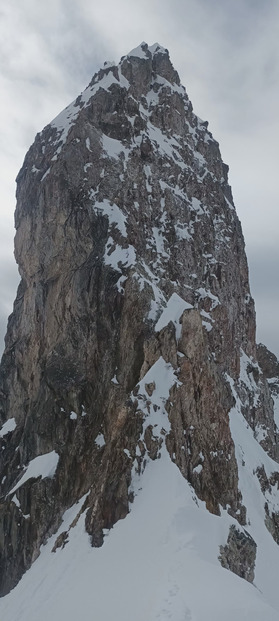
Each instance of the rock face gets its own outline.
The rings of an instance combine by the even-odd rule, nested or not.
[[[220,561],[222,566],[250,582],[253,582],[255,576],[254,571],[255,567],[256,551],[257,545],[253,539],[245,530],[241,531],[233,525],[230,529],[227,544],[220,547]]]
[[[8,593],[39,554],[41,544],[59,528],[64,511],[85,495],[86,528],[95,547],[103,544],[103,531],[128,514],[133,502],[133,472],[142,472],[148,459],[157,459],[165,442],[169,455],[211,513],[229,512],[235,525],[247,525],[247,513],[239,485],[239,467],[229,421],[236,405],[257,441],[273,460],[278,461],[279,453],[268,375],[257,363],[254,304],[250,294],[243,237],[228,183],[228,168],[222,161],[218,145],[207,128],[207,124],[198,119],[164,47],[142,45],[120,60],[119,65],[107,64],[95,75],[83,94],[40,133],[27,154],[18,177],[15,250],[21,281],[8,327],[5,350],[1,364],[0,407],[1,422],[0,594]],[[225,566],[234,570],[239,560],[228,561],[229,550],[241,549],[242,576],[252,581],[255,547],[245,562],[246,547],[238,536],[236,526],[225,550]],[[274,518],[270,531],[278,542],[278,522]],[[67,531],[56,541],[55,548],[67,544]]]

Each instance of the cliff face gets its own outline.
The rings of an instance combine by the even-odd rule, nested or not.
[[[115,65],[107,64],[94,77],[84,93],[37,136],[18,176],[15,253],[22,279],[8,327],[6,346],[1,365],[0,412],[2,423],[0,532],[1,560],[1,594],[8,593],[39,554],[41,544],[59,528],[65,510],[86,495],[80,512],[86,514],[85,525],[94,546],[102,546],[104,529],[109,529],[133,508],[133,475],[142,472],[149,460],[157,460],[166,446],[170,456],[210,512],[219,516],[225,509],[233,519],[226,546],[220,550],[221,563],[252,582],[257,544],[248,532],[249,518],[241,484],[241,462],[233,435],[234,420],[243,416],[255,442],[260,443],[272,470],[261,462],[254,472],[261,487],[266,525],[278,543],[279,512],[267,495],[279,484],[277,428],[273,417],[273,401],[262,349],[257,363],[254,304],[250,294],[244,243],[227,176],[228,168],[222,161],[218,145],[204,123],[197,118],[165,48],[143,44]],[[68,530],[57,538],[54,549],[67,543]]]

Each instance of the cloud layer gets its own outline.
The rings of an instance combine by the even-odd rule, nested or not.
[[[98,3],[94,0],[49,0],[44,4],[31,0],[12,0],[0,9],[0,23],[1,154],[0,164],[1,186],[0,277],[0,340],[6,329],[6,322],[15,294],[18,278],[13,258],[13,215],[15,204],[15,178],[27,150],[37,133],[87,85],[95,71],[107,60],[117,60],[145,39],[151,44],[157,40],[170,50],[171,57],[198,115],[210,122],[210,128],[220,145],[224,160],[230,165],[230,175],[237,211],[242,222],[247,248],[253,294],[256,302],[259,340],[264,342],[279,356],[279,334],[276,317],[279,300],[278,282],[279,248],[278,239],[279,223],[277,177],[277,139],[279,127],[278,106],[279,84],[279,48],[278,39],[279,5],[277,0],[236,0],[232,3],[227,0],[159,0],[120,0],[116,3],[111,0]]]

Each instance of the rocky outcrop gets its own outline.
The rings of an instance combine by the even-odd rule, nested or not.
[[[238,468],[228,415],[237,401],[257,440],[272,458],[278,460],[277,428],[273,416],[273,403],[265,373],[258,367],[256,356],[254,304],[250,294],[244,242],[228,182],[228,168],[222,161],[218,145],[204,122],[197,118],[165,48],[143,44],[121,59],[119,66],[107,64],[94,77],[84,93],[36,137],[18,176],[15,249],[21,280],[8,328],[0,380],[1,452],[1,530],[0,593],[7,593],[39,554],[41,544],[57,529],[67,508],[84,496],[82,511],[86,511],[86,527],[95,547],[103,543],[103,531],[128,514],[133,500],[133,472],[142,472],[148,459],[158,459],[164,442],[172,458],[212,514],[226,509],[237,522],[246,525],[246,512],[238,482]],[[54,549],[67,543],[67,532],[55,544]],[[240,574],[250,580],[252,573],[247,568]]]
[[[274,378],[274,380],[278,379],[279,375],[279,363],[276,357],[273,353],[268,350],[266,346],[260,343],[257,347],[257,356],[258,362],[265,377],[266,378],[270,379]]]
[[[256,553],[257,545],[251,536],[244,530],[240,530],[233,525],[230,529],[226,546],[220,546],[220,561],[222,566],[250,582],[253,582],[255,574],[254,570],[255,568]]]
[[[269,477],[263,464],[262,466],[257,468],[256,474],[259,482],[264,499],[265,522],[266,526],[276,543],[279,544],[279,508],[275,500],[279,490],[279,471],[272,472]]]

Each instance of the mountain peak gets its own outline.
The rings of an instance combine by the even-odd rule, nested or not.
[[[52,142],[58,144],[58,152],[66,141],[70,128],[75,124],[81,110],[89,107],[95,95],[100,91],[110,92],[116,88],[125,89],[129,95],[138,100],[145,96],[147,105],[152,106],[152,101],[159,97],[159,91],[169,89],[183,97],[185,106],[192,108],[184,88],[181,84],[179,77],[170,60],[168,51],[157,43],[148,47],[147,43],[143,43],[127,55],[122,57],[118,65],[113,62],[106,61],[103,67],[93,77],[87,88],[78,96],[76,100],[58,115],[51,123],[51,127],[58,132],[55,138]]]
[[[172,84],[180,85],[180,82],[178,74],[174,69],[170,60],[168,50],[162,47],[159,43],[155,43],[149,47],[147,43],[143,42],[138,47],[134,49],[121,59],[120,63],[125,74],[125,68],[127,61],[136,62],[134,69],[134,71],[138,71],[137,65],[142,61],[146,61],[140,68],[141,72],[145,72],[147,81],[151,82],[153,77],[157,75],[167,80]],[[133,79],[137,83],[137,78],[135,75]],[[128,76],[132,75],[127,71]]]
[[[169,56],[168,50],[167,49],[162,47],[159,43],[154,43],[153,45],[149,46],[146,42],[142,42],[137,48],[135,48],[128,53],[127,56],[128,57],[147,58],[151,56],[152,57],[156,54],[164,54],[168,56]]]
[[[205,123],[197,117],[164,47],[143,43],[116,64],[108,63],[97,73],[82,94],[36,137],[18,176],[15,252],[22,279],[9,323],[0,375],[1,558],[0,589],[3,596],[22,580],[0,609],[6,620],[37,621],[39,607],[42,621],[57,617],[75,620],[79,610],[91,609],[99,621],[114,617],[127,621],[134,617],[133,604],[140,619],[172,618],[234,620],[240,610],[248,621],[278,619],[279,463],[278,430],[273,408],[279,394],[276,361],[262,346],[257,350],[255,339],[255,313],[250,291],[243,237],[219,147]],[[21,596],[28,584],[28,597]],[[220,598],[220,584],[226,593]],[[154,590],[152,576],[158,581]]]

